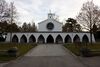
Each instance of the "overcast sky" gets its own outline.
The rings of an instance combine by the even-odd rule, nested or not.
[[[27,23],[32,21],[33,19],[36,24],[41,21],[45,20],[47,17],[47,15],[50,11],[50,9],[52,13],[54,13],[59,16],[59,20],[62,22],[66,19],[70,17],[75,18],[78,14],[81,8],[83,3],[87,1],[90,1],[88,0],[5,0],[8,2],[14,2],[15,5],[19,14],[19,21],[22,22],[27,22]],[[100,6],[100,0],[94,0],[94,3],[99,6]]]

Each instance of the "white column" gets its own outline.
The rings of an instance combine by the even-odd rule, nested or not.
[[[20,43],[20,37],[18,37],[18,43]]]
[[[47,43],[46,40],[47,42],[47,38],[43,38],[45,39],[45,43]]]
[[[27,38],[27,43],[29,43],[29,38]]]
[[[38,42],[38,38],[36,38],[36,44]]]

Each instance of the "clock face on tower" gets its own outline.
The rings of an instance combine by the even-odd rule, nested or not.
[[[47,25],[47,29],[49,30],[53,30],[54,26],[55,25],[51,22],[50,21]]]

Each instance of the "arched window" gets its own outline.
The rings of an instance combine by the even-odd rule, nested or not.
[[[63,43],[63,40],[61,36],[59,34],[56,38],[56,43],[61,44],[59,43]]]
[[[27,39],[25,35],[22,35],[21,39],[20,37],[20,43],[27,43]]]
[[[35,43],[36,41],[35,37],[32,35],[29,37],[29,43]]]
[[[80,39],[78,35],[75,35],[74,40],[73,38],[73,42],[80,42]]]
[[[68,34],[65,38],[65,43],[72,43],[72,40],[70,36]]]
[[[45,42],[50,43],[54,43],[54,40],[52,36],[50,34],[47,38],[47,41]]]
[[[38,38],[38,43],[45,43],[45,39],[44,39],[43,35],[40,35]]]
[[[12,39],[12,42],[17,43],[18,43],[18,38],[15,34]]]
[[[87,36],[88,35],[84,35],[82,39],[82,42],[87,43],[89,42],[89,40]]]

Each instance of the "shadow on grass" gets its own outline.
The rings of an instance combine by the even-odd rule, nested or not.
[[[32,43],[26,44],[28,43],[21,43],[23,44],[19,43],[0,43],[0,62],[4,62],[16,59],[17,58],[20,56],[22,56],[27,53],[30,49],[34,48],[37,44],[36,43]],[[10,49],[14,47],[17,47],[18,49],[18,54],[19,52],[18,56],[15,57],[11,56],[10,57],[7,53],[7,51]]]
[[[100,43],[93,43],[92,45],[88,43],[87,44],[83,43],[67,43],[69,44],[64,44],[64,48],[65,47],[71,51],[73,53],[78,56],[82,56],[81,55],[80,49],[82,48],[86,48],[90,50],[91,57],[96,56],[100,56]]]

